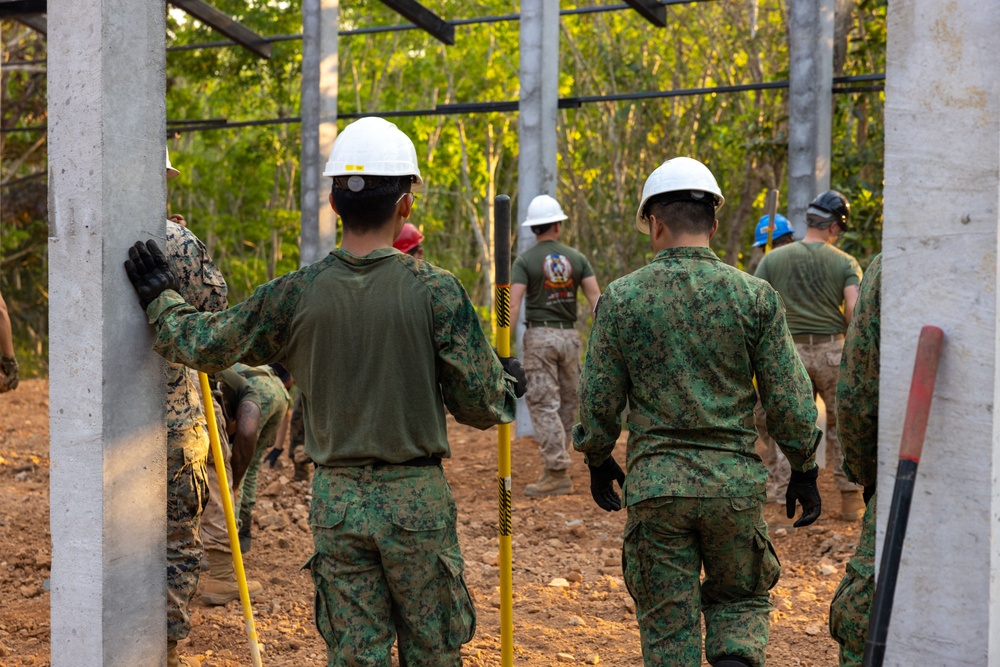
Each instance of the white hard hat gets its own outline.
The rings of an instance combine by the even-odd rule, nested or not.
[[[347,176],[413,176],[412,190],[418,190],[423,183],[418,166],[416,152],[412,141],[392,123],[377,117],[364,117],[347,126],[336,138],[323,175],[328,177]]]
[[[698,201],[710,196],[715,210],[721,208],[725,201],[714,175],[704,164],[697,160],[686,157],[677,157],[666,161],[651,173],[644,184],[641,201],[636,214],[636,227],[644,234],[649,234],[649,222],[643,215],[643,209],[650,198],[663,193],[687,191],[691,200]]]
[[[543,194],[535,197],[530,203],[527,210],[527,216],[520,226],[525,227],[548,224],[568,219],[558,202],[553,197]]]
[[[168,180],[178,176],[180,172],[172,166],[169,155],[169,150],[167,147],[166,152],[166,177]]]

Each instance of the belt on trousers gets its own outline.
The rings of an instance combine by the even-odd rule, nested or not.
[[[840,341],[844,339],[844,334],[799,334],[792,336],[794,342],[798,344],[819,344]]]
[[[566,330],[574,329],[575,327],[574,323],[559,321],[526,321],[526,328],[537,328],[541,327],[546,328],[550,328]]]
[[[420,467],[441,466],[441,458],[436,456],[430,456],[426,457],[418,457],[398,463],[393,463],[382,461],[373,462],[373,467],[381,467],[390,465],[394,465],[410,467]]]

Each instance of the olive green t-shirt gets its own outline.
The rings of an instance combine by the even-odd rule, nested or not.
[[[859,285],[862,275],[860,265],[852,256],[828,243],[798,241],[773,250],[762,259],[754,275],[768,282],[779,292],[785,307],[787,324],[791,334],[843,334],[847,327],[843,312],[844,288]]]
[[[537,244],[517,257],[512,267],[512,284],[526,284],[525,307],[525,317],[528,322],[546,322],[575,323],[577,318],[577,293],[583,280],[594,275],[591,265],[583,255],[573,248],[554,240],[547,240]]]

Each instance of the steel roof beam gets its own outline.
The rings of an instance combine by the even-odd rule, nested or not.
[[[380,0],[388,7],[410,21],[418,27],[424,30],[436,39],[447,45],[454,45],[454,26],[438,16],[415,0]]]
[[[666,27],[666,10],[665,6],[656,0],[625,0],[626,3],[638,12],[647,20],[656,26],[661,27]]]
[[[170,4],[176,6],[195,18],[205,23],[246,49],[263,58],[270,59],[271,55],[271,45],[264,37],[235,20],[203,0],[168,0]]]
[[[23,16],[40,15],[44,15],[47,10],[47,4],[46,0],[0,0],[0,18],[13,18],[18,19]]]

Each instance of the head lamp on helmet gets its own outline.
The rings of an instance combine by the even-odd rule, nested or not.
[[[807,216],[838,223],[842,230],[847,231],[850,214],[850,205],[846,197],[837,191],[829,190],[817,196],[809,205],[807,209]]]

